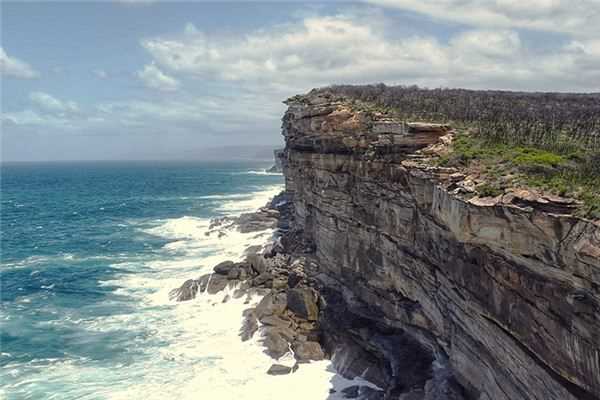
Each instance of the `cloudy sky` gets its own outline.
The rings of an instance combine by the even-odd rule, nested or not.
[[[2,76],[2,160],[159,159],[195,158],[205,149],[222,146],[281,145],[280,120],[284,107],[281,100],[314,87],[337,83],[363,83],[416,84],[430,86],[550,91],[600,91],[600,0],[373,0],[361,2],[219,2],[170,2],[132,0],[110,3],[60,2],[3,2],[0,65]]]

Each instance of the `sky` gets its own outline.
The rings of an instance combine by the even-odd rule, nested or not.
[[[182,2],[141,0],[107,2],[1,2],[1,157],[3,161],[196,159],[218,147],[283,146],[280,128],[285,98],[325,85],[378,83],[482,89],[589,92],[600,92],[600,0],[384,0],[309,2],[290,1],[252,2]]]

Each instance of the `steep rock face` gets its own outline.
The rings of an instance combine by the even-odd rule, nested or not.
[[[423,166],[414,161],[414,152],[444,139],[448,126],[410,126],[378,114],[353,110],[344,100],[321,93],[291,99],[282,124],[286,143],[284,166],[287,189],[293,196],[297,225],[314,245],[323,273],[324,298],[336,306],[321,325],[329,331],[333,360],[344,373],[363,375],[381,385],[395,386],[388,390],[388,399],[424,383],[417,378],[402,381],[404,365],[435,361],[430,367],[419,367],[429,392],[420,398],[443,398],[433,392],[432,385],[450,375],[436,390],[446,390],[447,398],[453,398],[446,386],[460,383],[464,397],[484,400],[549,399],[600,399],[600,224],[562,213],[559,200],[536,198],[517,192],[494,199],[464,199],[453,190],[452,172]],[[368,363],[349,358],[340,347],[351,343]],[[426,353],[416,357],[401,354],[412,341]]]

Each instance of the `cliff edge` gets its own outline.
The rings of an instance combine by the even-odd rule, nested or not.
[[[287,191],[293,202],[295,229],[314,246],[314,256],[320,266],[319,282],[322,340],[338,371],[347,376],[362,376],[385,389],[388,399],[473,399],[506,400],[533,399],[555,400],[600,399],[600,222],[578,217],[570,199],[519,188],[488,197],[473,192],[469,176],[463,171],[429,162],[452,143],[454,132],[450,125],[410,123],[373,111],[357,110],[344,98],[321,90],[287,100],[288,108],[283,119],[284,150],[283,165]]]

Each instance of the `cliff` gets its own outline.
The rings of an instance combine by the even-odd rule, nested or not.
[[[273,152],[274,161],[274,165],[270,168],[266,172],[273,173],[282,173],[282,159],[284,155],[284,153],[283,149],[275,149]]]
[[[293,200],[295,228],[314,249],[314,256],[319,265],[320,321],[324,344],[339,372],[348,376],[360,375],[386,389],[386,398],[434,399],[451,398],[507,400],[528,399],[600,399],[600,222],[574,217],[571,200],[520,189],[492,198],[468,194],[469,179],[457,169],[431,166],[426,157],[452,141],[452,128],[443,125],[409,124],[376,112],[355,110],[344,98],[320,91],[290,99],[282,124],[286,145],[283,166],[287,191]]]

